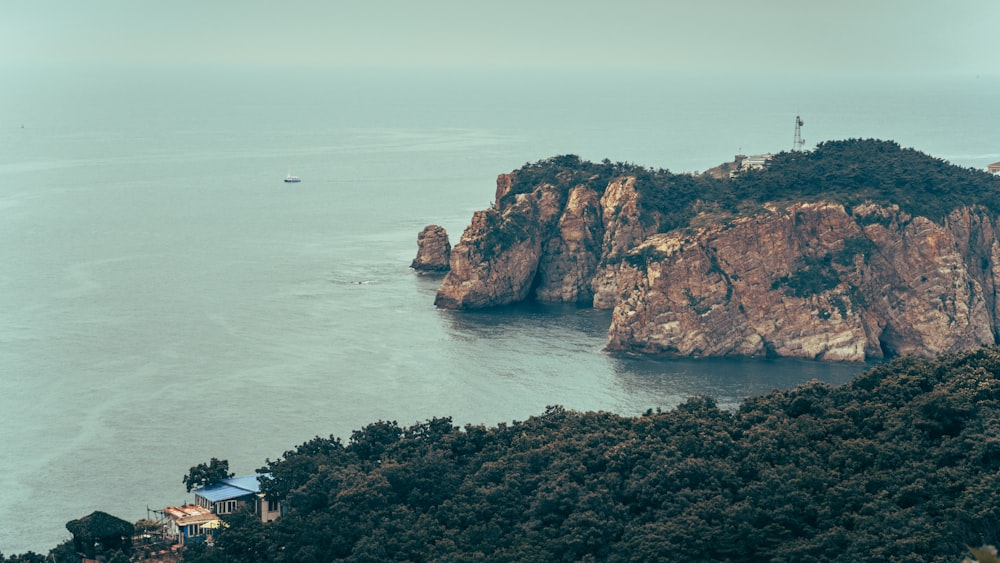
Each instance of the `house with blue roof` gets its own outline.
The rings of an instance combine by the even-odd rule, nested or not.
[[[280,502],[266,499],[264,494],[260,492],[260,484],[257,474],[227,478],[216,484],[199,488],[194,490],[196,505],[210,510],[217,515],[230,514],[249,506],[254,514],[258,515],[262,522],[271,522],[281,515],[281,507]]]

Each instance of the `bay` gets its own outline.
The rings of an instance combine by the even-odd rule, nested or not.
[[[789,360],[673,360],[611,356],[602,351],[610,314],[575,307],[528,305],[471,313],[436,310],[432,300],[439,280],[410,272],[417,232],[430,222],[445,226],[455,243],[474,211],[490,205],[496,174],[560,153],[682,171],[703,170],[744,153],[790,149],[794,115],[804,115],[809,146],[822,139],[885,137],[962,165],[980,167],[1000,159],[1000,119],[991,107],[1000,92],[1000,80],[980,77],[731,75],[719,73],[652,75],[327,70],[313,73],[271,68],[8,68],[0,71],[0,316],[0,548],[6,553],[46,550],[69,536],[63,523],[99,509],[133,521],[152,509],[189,500],[180,480],[191,466],[214,457],[228,459],[234,471],[246,474],[314,435],[341,436],[381,418],[407,425],[436,416],[451,416],[456,424],[494,424],[539,414],[549,405],[634,415],[651,408],[671,408],[691,395],[710,394],[725,408],[735,408],[744,397],[817,379],[839,385],[865,367]],[[295,186],[280,182],[289,169],[304,180]]]

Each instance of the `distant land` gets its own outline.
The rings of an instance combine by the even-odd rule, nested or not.
[[[1000,342],[997,290],[1000,279],[1000,177],[949,163],[891,141],[852,139],[824,142],[811,151],[793,151],[753,158],[743,157],[702,174],[680,174],[607,161],[593,164],[570,154],[546,159],[498,177],[494,205],[473,215],[471,223],[450,252],[450,269],[435,297],[437,307],[459,309],[495,307],[527,300],[575,303],[614,311],[608,337],[608,350],[677,356],[775,356],[858,362],[910,355],[930,357]]]

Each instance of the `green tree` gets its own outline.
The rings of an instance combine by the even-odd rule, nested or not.
[[[228,460],[220,460],[214,457],[207,463],[201,463],[192,467],[182,481],[186,486],[187,493],[197,488],[214,485],[223,480],[234,476],[234,473],[229,472],[229,465]]]

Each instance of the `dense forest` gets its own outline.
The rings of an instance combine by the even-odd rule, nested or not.
[[[260,468],[263,491],[284,503],[284,516],[267,525],[248,513],[228,514],[213,546],[194,545],[183,554],[188,562],[453,561],[960,561],[970,547],[1000,543],[1000,348],[983,348],[930,360],[901,358],[874,368],[837,387],[814,383],[749,399],[734,411],[719,409],[710,398],[694,397],[672,410],[629,417],[603,412],[573,412],[554,405],[538,416],[493,427],[453,424],[450,418],[436,418],[408,426],[380,420],[352,433],[346,444],[334,437],[311,439]],[[32,553],[2,557],[1,562],[77,561],[69,541],[46,556]]]
[[[684,227],[699,213],[726,215],[753,213],[762,209],[761,204],[824,200],[839,202],[849,207],[868,201],[887,205],[895,204],[908,213],[939,221],[955,208],[964,205],[982,205],[1000,215],[1000,179],[980,170],[960,167],[890,141],[865,139],[823,142],[809,152],[785,152],[775,155],[766,169],[741,172],[732,177],[719,178],[709,174],[676,174],[664,169],[651,169],[628,163],[604,161],[600,163],[587,162],[573,155],[564,155],[525,165],[514,172],[514,184],[508,198],[531,191],[542,182],[568,189],[584,183],[602,194],[609,180],[623,176],[635,176],[644,218],[651,223],[655,215],[661,232]]]
[[[312,439],[262,467],[264,490],[285,504],[285,516],[268,525],[246,515],[234,515],[213,546],[188,550],[186,561],[727,561],[960,561],[969,546],[997,543],[1000,524],[1000,349],[985,348],[931,360],[904,358],[874,368],[838,388],[816,382],[748,400],[736,411],[721,410],[708,398],[693,398],[672,410],[628,417],[602,412],[580,413],[553,406],[541,415],[491,428],[472,425],[458,428],[446,417],[405,427],[381,420],[354,432],[346,444],[334,437]]]

